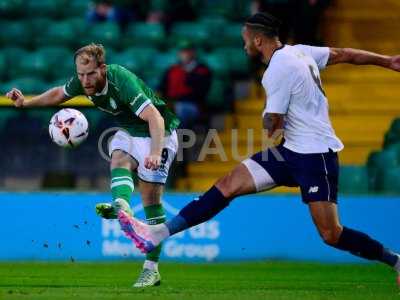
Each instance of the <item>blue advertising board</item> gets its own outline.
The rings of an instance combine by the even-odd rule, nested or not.
[[[162,260],[184,261],[189,262],[266,259],[312,260],[330,262],[361,262],[358,258],[324,245],[319,236],[309,215],[308,208],[297,195],[253,195],[238,198],[224,211],[213,219],[172,237],[163,243]],[[103,220],[95,215],[94,208],[96,203],[110,200],[110,194],[100,193],[0,193],[0,202],[2,211],[0,225],[0,260],[78,260],[82,261],[140,259],[144,257],[123,234],[120,230],[118,222],[114,220]],[[342,223],[349,227],[362,230],[391,248],[400,250],[400,238],[395,230],[400,228],[400,198],[379,196],[341,196],[339,208]],[[179,209],[194,198],[194,194],[182,194],[166,193],[163,198],[167,219],[178,213]],[[136,216],[144,218],[139,195],[135,194],[131,200]]]

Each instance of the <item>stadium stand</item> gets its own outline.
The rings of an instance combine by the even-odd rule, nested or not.
[[[166,34],[164,29],[162,25],[157,23],[146,23],[138,22],[130,24],[125,33],[123,39],[123,43],[122,43],[124,47],[133,47],[137,45],[138,41],[140,41],[140,45],[144,47],[146,46],[158,49],[162,49],[166,40]]]

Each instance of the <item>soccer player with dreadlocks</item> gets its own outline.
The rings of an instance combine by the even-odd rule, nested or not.
[[[119,220],[126,234],[133,239],[137,247],[144,252],[150,251],[162,241],[172,235],[210,219],[225,208],[236,197],[268,190],[278,186],[300,186],[303,203],[308,205],[311,216],[322,239],[328,245],[366,259],[379,261],[393,267],[398,273],[397,280],[400,285],[400,256],[386,248],[378,241],[364,233],[344,226],[340,223],[337,207],[338,177],[339,173],[338,154],[343,148],[343,144],[335,134],[329,118],[327,98],[320,79],[320,71],[329,65],[344,63],[359,65],[374,65],[400,72],[400,56],[387,56],[356,49],[343,48],[314,47],[305,45],[283,45],[278,38],[279,21],[271,15],[258,13],[247,19],[242,30],[242,36],[245,44],[244,49],[250,57],[258,57],[267,67],[262,82],[267,95],[266,105],[262,115],[264,129],[268,131],[269,138],[275,136],[279,130],[283,132],[283,140],[279,146],[270,148],[255,154],[239,164],[228,174],[218,180],[214,186],[196,200],[189,203],[175,217],[163,224],[151,226],[141,222],[122,211],[119,212]]]

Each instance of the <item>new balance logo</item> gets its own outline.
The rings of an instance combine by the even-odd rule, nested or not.
[[[317,186],[313,186],[312,188],[311,186],[308,192],[309,193],[317,193],[319,189],[319,187]]]

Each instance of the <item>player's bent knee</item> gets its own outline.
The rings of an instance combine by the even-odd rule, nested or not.
[[[231,173],[219,179],[215,185],[220,191],[224,196],[226,198],[231,198],[236,196],[239,188],[234,186]]]
[[[332,227],[334,228],[330,228],[319,230],[321,237],[325,243],[331,246],[333,246],[337,244],[339,240],[341,233],[342,230],[341,227]]]
[[[130,169],[132,166],[131,162],[131,158],[128,155],[128,154],[120,150],[116,150],[112,153],[111,160],[111,169],[118,168],[126,168]]]
[[[217,181],[215,185],[221,192],[226,198],[233,198],[242,195],[256,192],[257,190],[254,184],[252,177],[247,168],[244,164],[240,164],[229,173]]]

